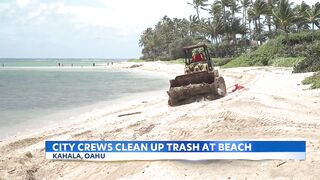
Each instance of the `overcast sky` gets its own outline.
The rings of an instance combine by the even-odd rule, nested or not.
[[[51,0],[0,0],[0,58],[8,57],[17,58],[40,58],[51,57],[64,58],[137,58],[141,56],[141,49],[138,45],[139,38],[142,31],[148,27],[154,26],[164,15],[168,15],[169,17],[186,18],[191,14],[195,13],[191,6],[187,4],[190,0],[67,0],[61,0],[57,1]],[[307,3],[312,4],[319,0],[308,0]],[[291,0],[296,3],[301,3],[302,0]]]

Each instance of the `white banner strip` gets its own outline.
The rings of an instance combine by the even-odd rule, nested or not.
[[[143,160],[216,160],[224,159],[255,160],[276,160],[280,159],[282,160],[286,159],[305,160],[306,158],[306,152],[239,152],[222,152],[216,153],[217,152],[210,153],[196,152],[179,152],[171,153],[173,152],[162,153],[158,152],[158,153],[124,153],[126,152],[118,153],[109,153],[99,152],[87,153],[81,152],[77,153],[73,152],[46,152],[46,159],[57,160],[70,160],[93,161],[120,161]]]

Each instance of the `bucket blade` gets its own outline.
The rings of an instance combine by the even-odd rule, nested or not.
[[[212,72],[213,73],[203,72],[199,72],[197,73],[189,74],[178,76],[175,79],[171,80],[170,81],[170,88],[175,87],[188,86],[186,85],[193,84],[199,84],[204,83],[211,84],[213,83],[215,78],[215,74]]]

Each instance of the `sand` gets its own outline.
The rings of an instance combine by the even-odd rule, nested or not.
[[[320,90],[309,90],[307,86],[301,85],[301,80],[311,74],[292,74],[290,69],[285,69],[269,67],[252,67],[246,68],[223,69],[219,72],[225,77],[229,93],[236,82],[246,87],[242,90],[230,93],[224,98],[213,101],[202,100],[194,103],[171,108],[167,104],[167,96],[165,91],[156,92],[151,96],[143,97],[111,108],[109,107],[80,115],[77,120],[48,129],[43,129],[35,132],[34,134],[6,139],[0,142],[0,179],[132,179],[258,179],[268,179],[272,178],[287,179],[318,179],[320,175]],[[235,160],[187,161],[145,161],[123,162],[86,162],[50,161],[45,159],[44,140],[224,140],[227,139],[307,139],[307,161],[283,160],[253,161]],[[159,62],[151,63],[128,63],[114,64],[113,68],[121,68],[130,71],[150,73],[155,71],[168,79],[183,72],[183,65],[169,65]],[[141,114],[121,117],[117,115],[141,111]],[[135,64],[143,65],[135,68],[128,68]]]

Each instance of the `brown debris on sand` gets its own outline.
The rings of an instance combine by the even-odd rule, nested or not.
[[[135,68],[143,66],[142,64],[136,64],[129,67],[130,68]]]

